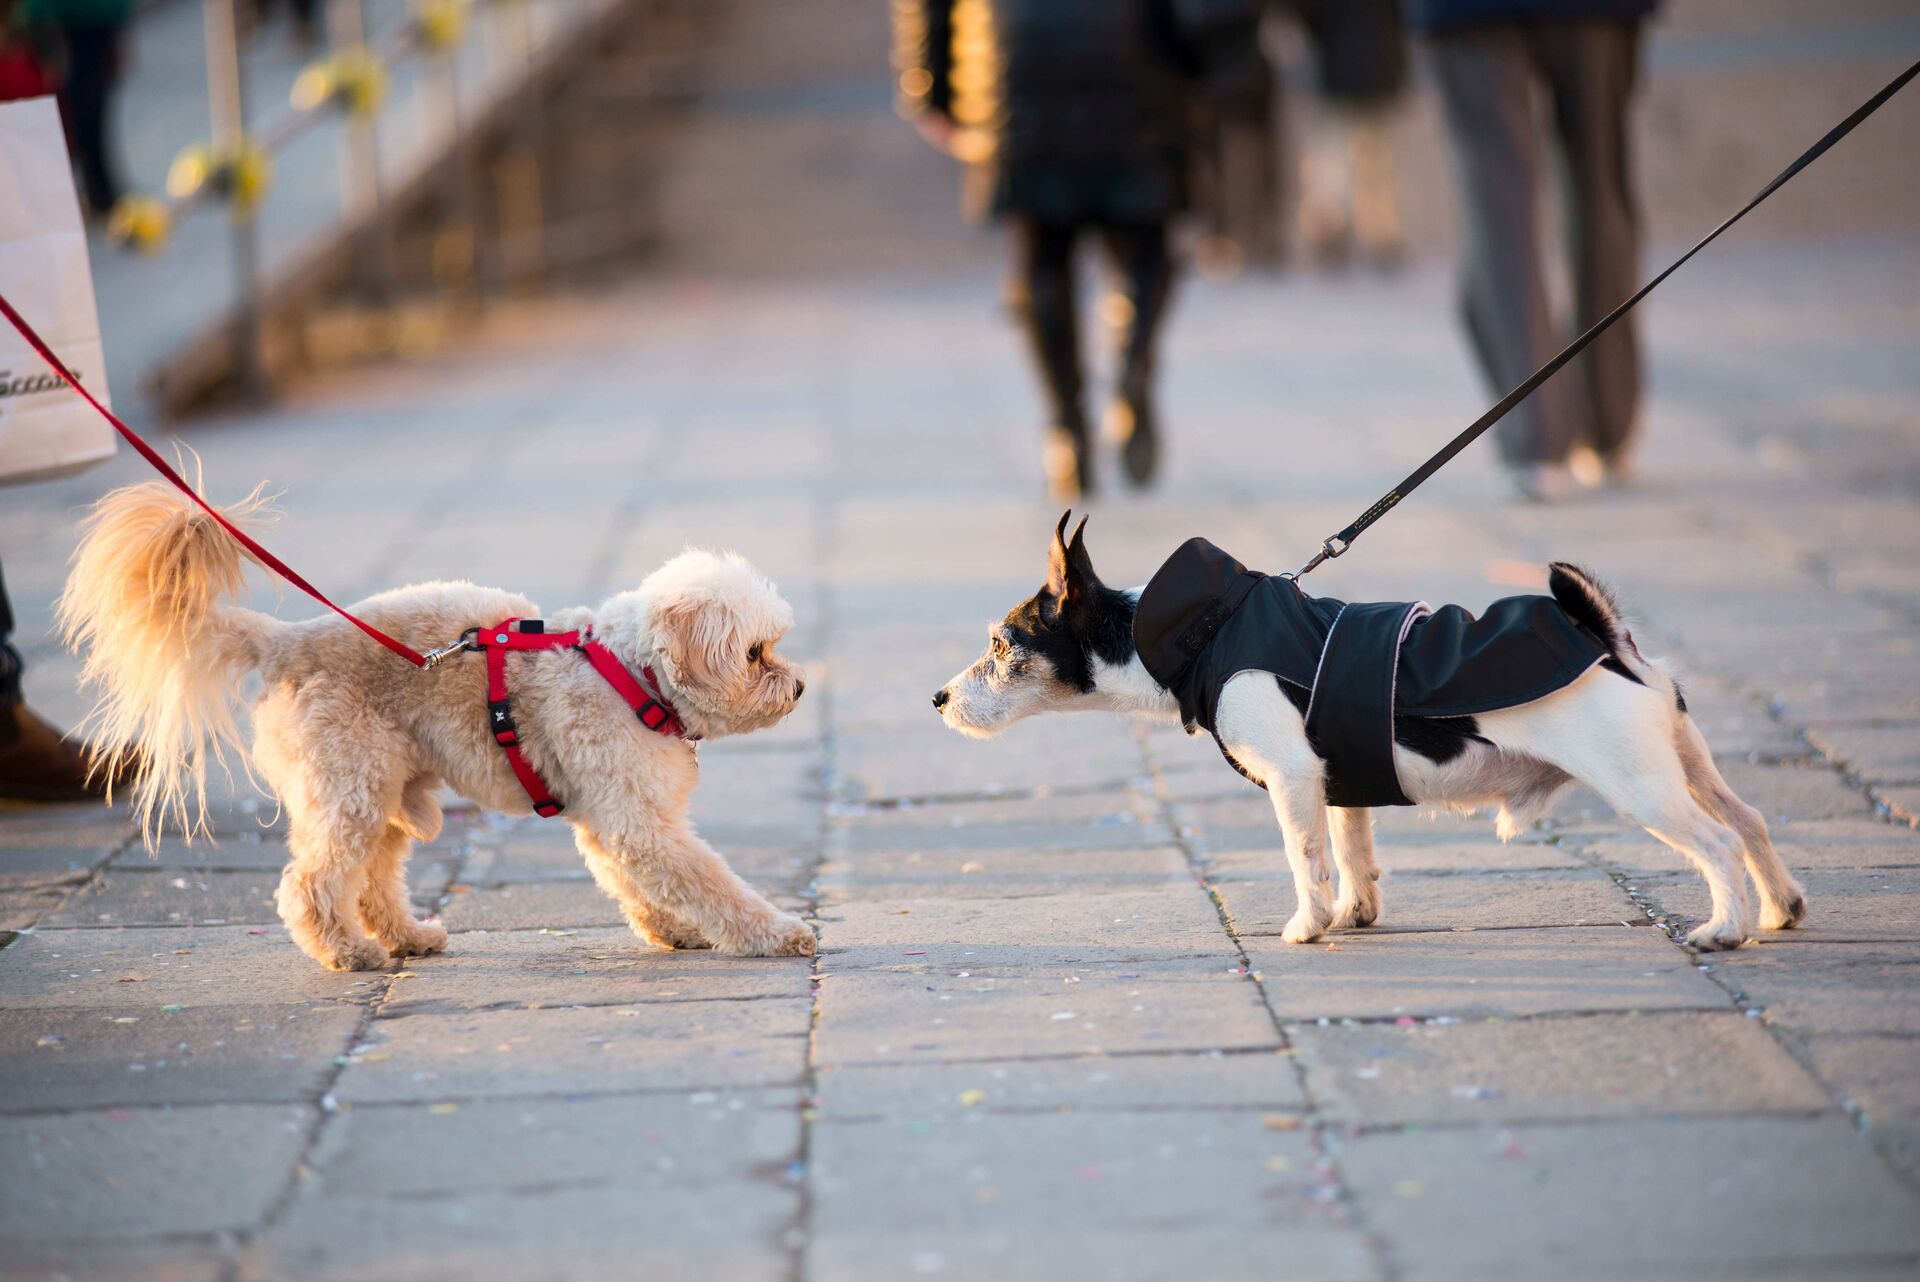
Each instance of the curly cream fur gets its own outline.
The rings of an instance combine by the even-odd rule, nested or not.
[[[391,954],[435,952],[447,942],[441,926],[411,917],[403,870],[412,841],[432,839],[441,824],[434,791],[442,782],[482,806],[517,815],[531,808],[486,725],[484,667],[476,655],[425,672],[411,668],[333,615],[289,624],[221,602],[240,585],[244,555],[230,537],[171,490],[150,483],[109,493],[92,517],[60,610],[68,639],[86,652],[86,678],[102,689],[92,745],[105,763],[141,753],[137,795],[149,832],[165,821],[193,829],[204,813],[205,759],[230,747],[249,757],[235,718],[241,678],[257,670],[265,686],[254,706],[250,764],[287,810],[290,859],[276,898],[282,918],[302,950],[335,970],[376,968]],[[648,732],[592,667],[565,650],[510,655],[507,659],[524,753],[562,800],[588,865],[643,937],[666,946],[706,946],[741,955],[812,954],[815,941],[808,925],[755,894],[692,829],[687,804],[699,774],[693,744]],[[691,734],[710,739],[769,726],[790,712],[803,687],[797,670],[772,651],[793,616],[772,585],[738,557],[690,550],[594,610],[575,606],[546,617],[557,630],[587,627],[632,669],[650,663]],[[388,591],[351,607],[356,614],[421,651],[510,616],[542,617],[528,599],[464,582],[435,582]],[[262,506],[253,498],[228,513],[248,516]]]

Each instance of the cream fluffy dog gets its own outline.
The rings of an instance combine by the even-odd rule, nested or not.
[[[216,523],[158,481],[111,492],[91,515],[58,611],[68,643],[86,652],[82,679],[99,690],[90,743],[102,769],[136,761],[135,806],[150,840],[162,821],[203,830],[206,765],[232,749],[276,794],[288,813],[290,858],[276,895],[279,913],[300,948],[332,970],[377,969],[392,955],[435,953],[448,942],[443,926],[411,916],[403,871],[412,842],[434,839],[443,819],[434,791],[443,782],[484,808],[527,815],[531,806],[489,730],[483,660],[472,654],[425,671],[408,668],[336,615],[291,624],[223,601],[240,587],[247,554]],[[636,933],[655,944],[749,955],[812,955],[812,929],[754,892],[691,827],[687,805],[699,773],[692,743],[650,732],[579,654],[552,650],[509,655],[510,686],[524,753],[564,803],[579,848],[597,883],[617,900]],[[594,610],[575,606],[547,617],[554,631],[588,626],[632,671],[650,663],[690,735],[711,739],[770,726],[790,712],[804,688],[799,672],[772,649],[793,622],[790,606],[738,556],[689,551]],[[354,608],[362,618],[422,651],[511,616],[541,617],[533,602],[507,592],[454,581],[410,586],[374,596]],[[251,756],[236,721],[243,677],[257,671],[265,684],[254,705]],[[268,505],[256,496],[226,511],[230,519],[255,516]]]

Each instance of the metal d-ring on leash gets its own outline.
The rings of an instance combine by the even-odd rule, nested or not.
[[[1338,533],[1324,540],[1320,551],[1300,569],[1285,577],[1301,578],[1326,561],[1342,556],[1361,534],[1521,402],[1678,269],[1864,121],[1920,72],[1917,61],[1815,143],[1741,208],[1707,234],[1680,257],[1578,337]]]

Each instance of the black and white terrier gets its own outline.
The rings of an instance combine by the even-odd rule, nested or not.
[[[1053,540],[1047,583],[991,629],[986,653],[932,696],[947,726],[983,739],[1036,712],[1098,710],[1145,715],[1211,729],[1228,761],[1269,792],[1295,882],[1297,906],[1282,938],[1305,944],[1332,928],[1366,927],[1379,919],[1380,895],[1368,804],[1409,804],[1462,809],[1498,803],[1497,832],[1506,841],[1541,816],[1564,787],[1579,780],[1698,867],[1712,895],[1712,916],[1686,938],[1701,950],[1737,948],[1754,934],[1756,920],[1741,863],[1758,888],[1760,929],[1791,929],[1805,913],[1804,893],[1773,850],[1763,818],[1727,786],[1671,675],[1637,650],[1609,593],[1579,568],[1560,562],[1551,566],[1550,597],[1518,597],[1495,603],[1481,620],[1456,607],[1351,605],[1307,597],[1290,578],[1257,575],[1198,539],[1176,553],[1146,589],[1114,590],[1098,578],[1084,542],[1085,519],[1069,540],[1064,516]],[[1297,657],[1251,657],[1284,632]],[[1492,675],[1500,698],[1474,687]]]

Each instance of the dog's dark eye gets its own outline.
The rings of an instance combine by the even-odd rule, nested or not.
[[[990,638],[990,651],[995,658],[1005,658],[1009,652],[1011,647],[1004,637],[996,635]]]
[[[756,643],[749,647],[747,654],[747,658],[750,663],[756,663],[760,662],[763,654],[763,643]]]

